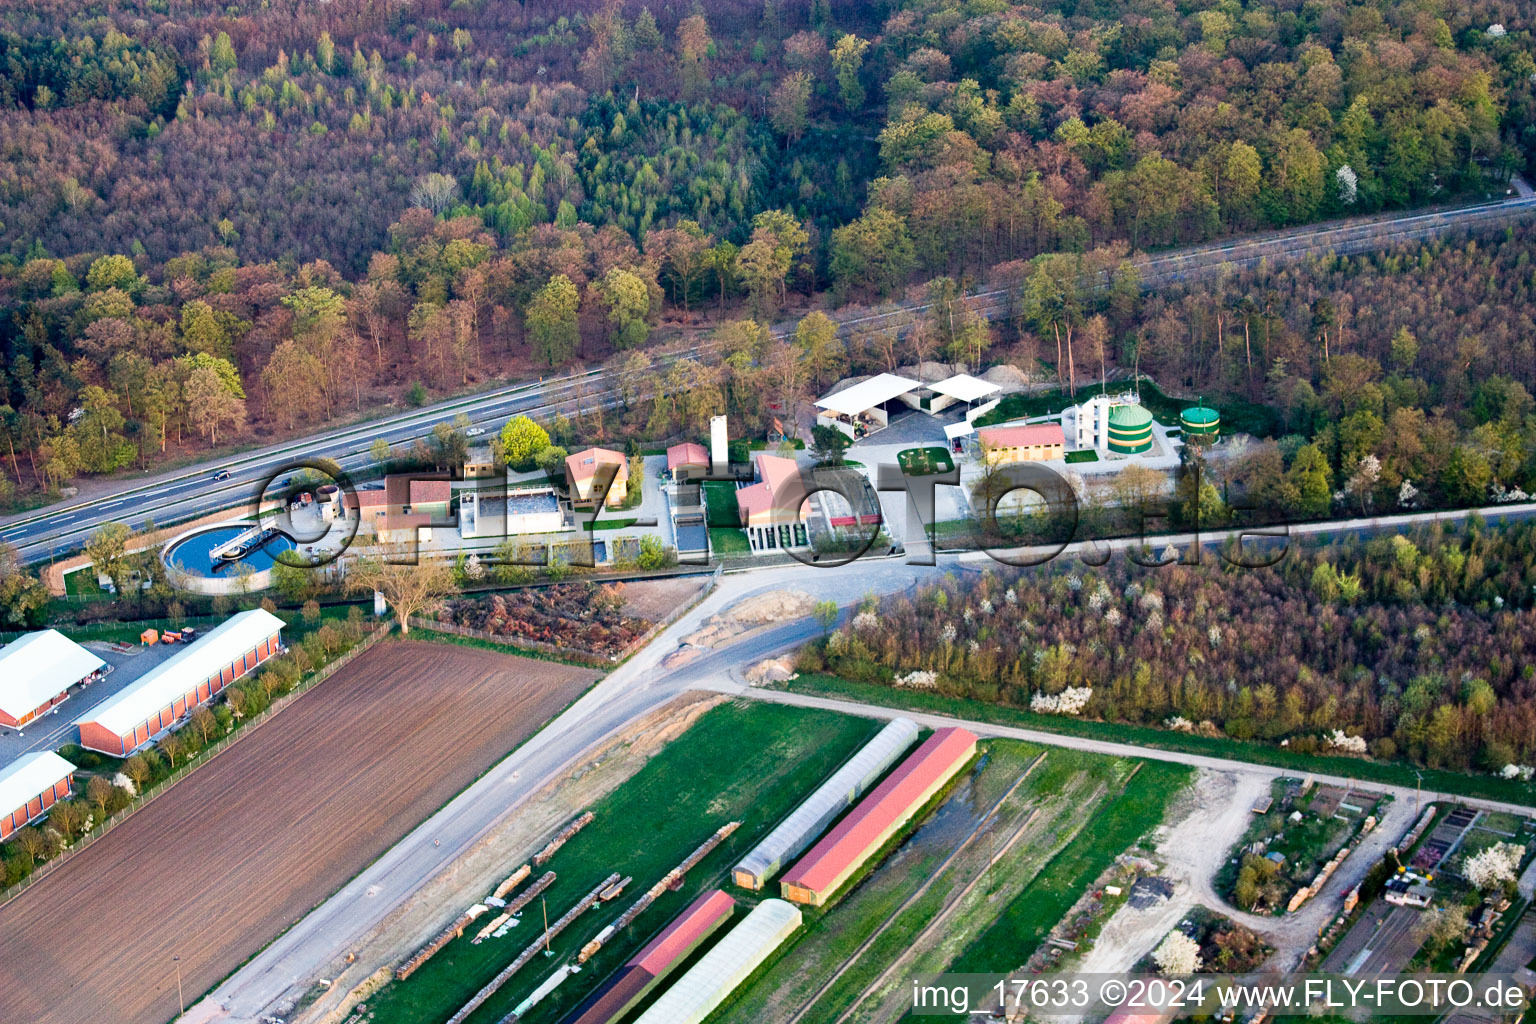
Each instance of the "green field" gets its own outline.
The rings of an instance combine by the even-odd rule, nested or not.
[[[735,496],[736,489],[733,481],[715,480],[701,482],[701,488],[705,499],[707,514],[707,525],[711,527],[728,528],[738,528],[742,524]]]
[[[750,554],[751,548],[745,531],[739,528],[710,527],[708,531],[710,540],[711,552],[717,556],[744,555]]]
[[[1098,461],[1098,455],[1093,449],[1083,449],[1081,450],[1066,452],[1064,456],[1064,461],[1068,464],[1092,463]]]
[[[1023,709],[932,693],[857,682],[819,674],[803,674],[794,681],[779,686],[796,692],[845,699],[871,704],[942,714],[959,718],[1129,744],[1183,753],[1220,757],[1305,772],[1323,773],[1383,784],[1414,787],[1420,776],[1425,790],[1505,801],[1522,805],[1530,803],[1530,784],[1484,775],[1473,775],[1437,768],[1417,769],[1410,763],[1302,753],[1264,742],[1179,733],[1148,726],[1032,713]]]
[[[602,518],[585,524],[587,531],[605,531],[623,529],[634,525],[638,520],[633,517],[621,517],[617,518]]]
[[[545,866],[559,877],[546,896],[552,921],[613,871],[635,878],[622,897],[584,915],[554,942],[555,958],[536,958],[471,1018],[469,1024],[494,1024],[607,923],[728,820],[742,820],[742,827],[688,875],[681,891],[666,893],[623,935],[614,940],[525,1019],[531,1023],[556,1021],[706,888],[721,886],[731,865],[799,801],[879,728],[867,719],[782,706],[732,704],[707,712],[688,732],[653,757],[644,768],[591,808],[596,818]],[[536,937],[540,908],[530,907],[522,927],[472,946],[475,929],[450,944],[405,982],[391,984],[369,1001],[374,1024],[415,1024],[444,1021]]]

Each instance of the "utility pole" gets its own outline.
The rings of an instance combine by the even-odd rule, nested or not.
[[[181,975],[179,967],[179,956],[173,956],[173,963],[175,967],[179,1002],[181,1015],[185,1015],[185,1006]]]
[[[1421,813],[1421,801],[1422,771],[1415,770],[1416,779],[1415,802],[1415,813],[1416,819]]]
[[[547,911],[547,897],[541,897],[541,905],[543,909],[545,952],[546,956],[550,955],[551,951],[550,946],[549,927]]]

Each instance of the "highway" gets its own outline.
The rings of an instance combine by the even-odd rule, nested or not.
[[[612,376],[600,368],[509,386],[258,449],[137,480],[123,478],[115,489],[93,498],[0,519],[0,540],[16,545],[25,561],[37,563],[77,550],[95,528],[116,520],[138,528],[148,519],[162,526],[254,501],[263,482],[301,458],[329,458],[353,473],[370,465],[369,446],[378,437],[398,446],[428,434],[434,425],[464,414],[472,424],[492,431],[518,412],[546,419],[573,407],[576,399],[613,405],[616,400]],[[1516,195],[1503,200],[1441,210],[1370,217],[1267,233],[1132,258],[1146,287],[1198,280],[1223,272],[1224,268],[1253,266],[1266,259],[1273,265],[1325,252],[1359,253],[1427,239],[1472,226],[1502,223],[1536,214],[1536,195],[1517,178]],[[931,307],[918,301],[866,309],[851,308],[833,316],[843,336],[902,325]],[[967,298],[967,305],[990,320],[1009,316],[1012,303],[1007,288],[983,288]],[[662,358],[700,354],[708,344],[693,344]],[[793,333],[793,323],[775,325],[776,336]],[[228,480],[213,478],[228,469]]]

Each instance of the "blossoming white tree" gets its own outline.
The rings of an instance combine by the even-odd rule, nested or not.
[[[1198,944],[1191,938],[1180,931],[1176,930],[1170,932],[1152,954],[1153,959],[1163,975],[1183,975],[1196,973],[1202,965]]]
[[[1488,890],[1514,881],[1524,848],[1508,842],[1499,842],[1468,858],[1463,865],[1462,875],[1479,889]]]

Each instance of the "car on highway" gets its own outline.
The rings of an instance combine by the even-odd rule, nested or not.
[[[212,479],[216,481],[220,481],[229,479],[231,475],[230,469],[221,469],[214,473]]]
[[[483,435],[487,432],[485,427],[470,427],[464,431],[466,437],[477,437]]]

